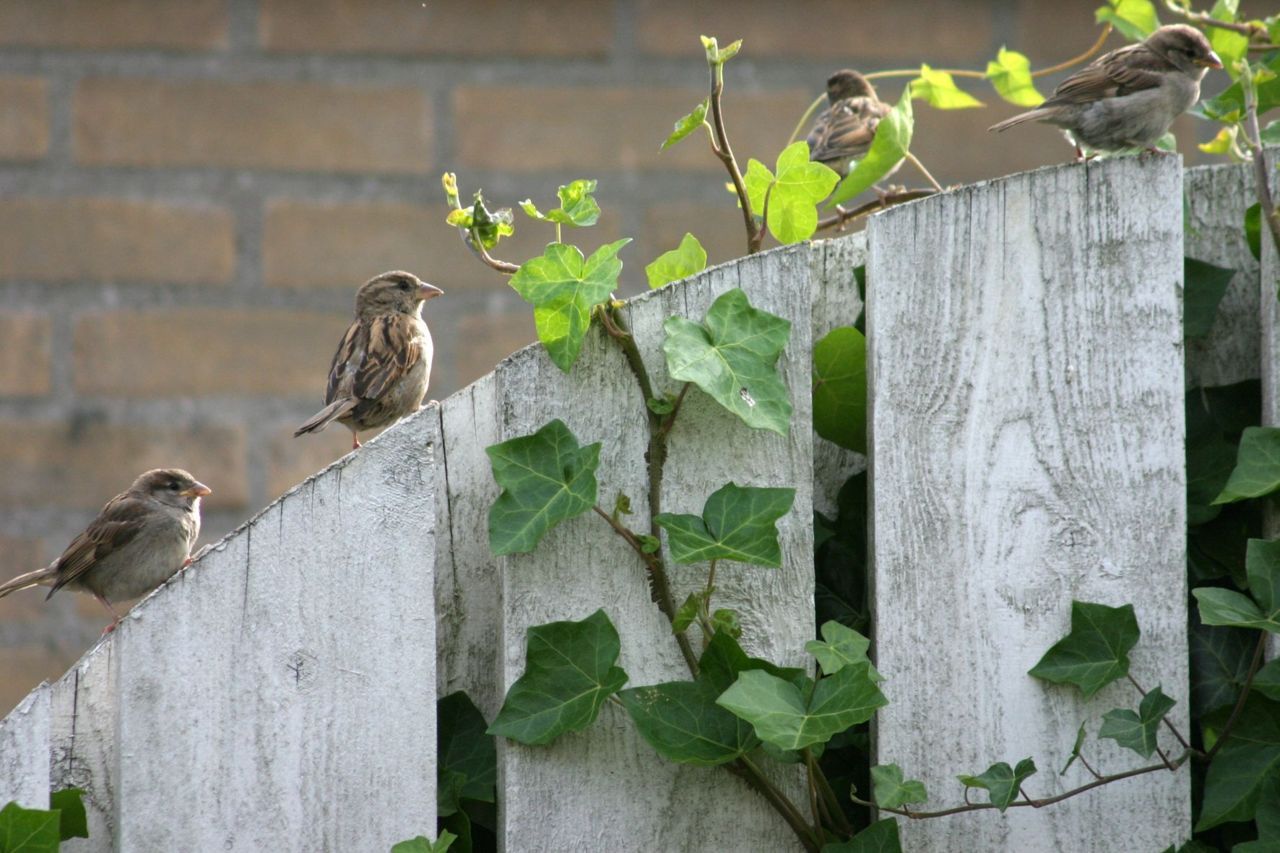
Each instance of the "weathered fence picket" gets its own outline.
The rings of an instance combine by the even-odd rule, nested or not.
[[[25,808],[48,809],[50,789],[48,746],[50,734],[50,687],[46,682],[33,690],[0,724],[0,806],[11,801],[16,801]]]

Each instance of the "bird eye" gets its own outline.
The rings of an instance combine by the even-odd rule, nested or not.
[[[411,290],[411,284],[406,280],[402,280],[399,285],[400,290],[407,291]]]
[[[170,491],[177,491],[179,488],[179,484],[175,481],[170,481],[167,486]]]

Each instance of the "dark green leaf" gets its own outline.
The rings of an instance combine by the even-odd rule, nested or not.
[[[682,279],[701,271],[706,267],[707,255],[700,243],[691,233],[686,233],[678,247],[664,253],[644,268],[651,289],[661,287],[671,282]]]
[[[707,312],[705,324],[698,324],[681,317],[669,317],[664,324],[665,338],[663,346],[669,374],[677,381],[690,381],[753,428],[769,429],[783,436],[787,435],[792,409],[785,387],[777,373],[776,363],[789,338],[790,321],[752,307],[743,291],[735,288],[718,297]]]
[[[1003,813],[1018,796],[1022,782],[1037,771],[1034,763],[1030,757],[1018,762],[1016,768],[1012,768],[1006,763],[1002,762],[992,765],[980,776],[959,775],[959,780],[967,787],[986,789],[992,803]]]
[[[664,150],[680,141],[704,124],[705,118],[708,108],[708,102],[705,98],[692,111],[675,122],[674,130],[661,145],[661,150]]]
[[[1045,98],[1036,90],[1030,70],[1030,62],[1026,55],[1000,47],[996,61],[988,61],[986,76],[1003,99],[1018,106],[1027,107],[1037,107]]]
[[[1192,708],[1193,718],[1198,719],[1211,711],[1233,705],[1245,680],[1257,635],[1252,631],[1241,629],[1205,625],[1196,618],[1193,622],[1190,635]]]
[[[911,88],[907,87],[899,101],[881,121],[877,127],[875,136],[866,156],[856,164],[839,184],[826,205],[831,207],[856,196],[871,187],[891,172],[902,160],[910,147],[913,131],[913,114],[911,100]]]
[[[1255,816],[1260,794],[1269,777],[1280,771],[1280,704],[1256,695],[1251,695],[1229,737],[1211,763],[1205,778],[1203,802],[1196,831],[1201,832],[1225,822],[1252,820]]]
[[[730,482],[707,498],[701,517],[687,514],[659,513],[654,520],[667,531],[672,557],[677,563],[687,564],[713,560],[729,560],[770,567],[781,567],[781,553],[776,526],[776,521],[790,510],[795,496],[795,489],[742,487]]]
[[[60,817],[57,811],[26,809],[11,801],[0,810],[0,850],[4,853],[57,853],[60,846]]]
[[[1274,701],[1280,702],[1280,657],[1264,665],[1255,676],[1252,686],[1253,690]]]
[[[631,239],[625,238],[600,247],[587,259],[577,247],[560,243],[549,243],[542,255],[526,261],[512,277],[510,284],[521,297],[535,307],[535,324],[538,335],[553,362],[567,373],[579,355],[590,320],[591,308],[607,299],[615,289],[623,265],[616,255]]]
[[[900,808],[904,805],[923,803],[927,801],[926,787],[918,780],[905,780],[903,772],[899,766],[895,764],[872,766],[870,773],[874,788],[875,803],[882,808]]]
[[[1187,257],[1184,261],[1184,338],[1202,338],[1208,335],[1217,314],[1219,304],[1236,271]]]
[[[578,227],[592,226],[597,222],[600,214],[600,208],[593,195],[597,187],[597,180],[577,179],[566,185],[559,186],[557,194],[560,201],[560,207],[542,214],[529,198],[519,203],[527,215],[537,220]]]
[[[701,591],[691,593],[677,610],[672,620],[672,626],[673,632],[679,632],[685,630],[692,624],[701,608],[706,597],[706,593]]]
[[[1060,776],[1065,774],[1069,768],[1080,756],[1081,749],[1086,737],[1086,723],[1082,722],[1079,726],[1075,740],[1068,760],[1060,772]]]
[[[616,665],[621,643],[616,630],[604,610],[598,610],[582,621],[563,621],[530,628],[527,633],[525,671],[509,690],[501,710],[487,732],[531,745],[547,744],[563,733],[584,729],[595,720],[603,703],[627,681],[627,673]]]
[[[418,836],[412,839],[396,843],[391,849],[391,853],[446,853],[456,839],[455,835],[447,830],[441,830],[438,835],[437,840],[433,842],[424,836]]]
[[[497,769],[494,737],[486,733],[487,726],[482,714],[465,692],[459,691],[437,700],[437,766],[439,779],[437,815],[444,816],[452,814],[460,808],[459,799],[463,798],[491,803],[496,801],[495,790]]]
[[[825,164],[810,161],[808,143],[802,140],[790,145],[779,154],[776,164],[776,177],[768,197],[766,224],[770,233],[781,243],[788,244],[809,239],[816,230],[818,219],[816,205],[828,196],[841,177]]]
[[[662,398],[650,398],[646,400],[646,405],[649,410],[655,414],[661,416],[669,415],[674,409],[674,399],[667,397]]]
[[[759,742],[754,736],[750,725],[717,705],[716,699],[720,691],[710,684],[701,682],[670,682],[620,691],[619,696],[645,740],[662,756],[675,762],[700,766],[714,766],[735,760],[757,746]]]
[[[549,529],[559,523],[587,511],[595,504],[597,493],[595,473],[599,460],[600,442],[582,447],[564,423],[557,418],[531,435],[513,439],[486,448],[495,480],[504,490],[489,511],[489,536],[491,549],[495,555],[531,552]]]
[[[438,832],[449,832],[456,836],[449,849],[450,853],[473,853],[475,846],[471,816],[464,810],[460,810],[451,815],[438,817],[437,826]]]
[[[851,840],[840,843],[831,843],[823,846],[821,853],[902,853],[897,822],[891,818],[885,818],[870,825],[855,835]]]
[[[1108,0],[1110,5],[1101,7],[1095,11],[1095,18],[1098,23],[1110,23],[1126,37],[1135,41],[1142,41],[1160,26],[1154,5],[1148,0]]]
[[[866,654],[870,644],[870,640],[855,630],[835,621],[828,621],[821,626],[822,641],[814,640],[806,642],[805,649],[817,659],[824,675],[832,675],[847,665],[865,663],[871,664]],[[871,666],[870,673],[872,679],[878,683],[884,678]]]
[[[84,790],[77,788],[68,788],[50,793],[50,809],[60,812],[60,821],[59,825],[60,839],[64,841],[73,838],[88,838],[87,816],[83,801]]]
[[[1199,603],[1201,620],[1208,625],[1221,625],[1243,628],[1256,628],[1280,635],[1280,540],[1270,541],[1251,538],[1247,545],[1246,568],[1251,598],[1233,590],[1211,587],[1198,588],[1192,591]]]
[[[913,98],[923,99],[933,107],[941,109],[960,109],[984,106],[981,102],[958,87],[950,73],[945,71],[933,69],[928,64],[921,64],[920,77],[911,81],[909,88]]]
[[[1240,120],[1245,112],[1242,84],[1238,80],[1215,97],[1201,102],[1192,111],[1212,120],[1232,124]],[[1273,77],[1256,83],[1257,111],[1261,115],[1280,105],[1280,77]],[[1259,74],[1263,75],[1280,72],[1280,53],[1272,52],[1260,63],[1254,65],[1255,80],[1259,80]]]
[[[1136,643],[1140,634],[1133,606],[1128,604],[1115,608],[1100,604],[1072,601],[1071,631],[1065,638],[1054,645],[1028,673],[1033,676],[1055,683],[1070,683],[1080,688],[1085,698],[1089,698],[1104,686],[1127,674],[1129,666],[1128,652]]]
[[[742,628],[736,611],[728,608],[718,608],[711,614],[710,621],[713,631],[717,633],[723,633],[736,639],[740,638],[742,634]]]
[[[1246,209],[1244,219],[1244,229],[1247,242],[1251,253],[1256,260],[1261,261],[1261,223],[1260,206],[1257,202]]]
[[[721,693],[734,683],[741,672],[758,669],[800,686],[806,686],[810,683],[802,669],[780,667],[767,660],[747,656],[738,643],[736,637],[722,632],[716,632],[699,660],[699,681],[712,685]]]
[[[847,449],[862,453],[866,452],[867,405],[866,352],[866,339],[855,327],[840,327],[829,332],[815,345],[813,353],[813,425],[819,435]]]
[[[1263,784],[1255,816],[1259,840],[1275,843],[1280,843],[1280,772],[1272,772]],[[1273,849],[1270,853],[1276,853]]]
[[[1162,693],[1158,686],[1143,696],[1137,713],[1127,709],[1115,709],[1104,714],[1104,721],[1099,731],[1099,738],[1113,739],[1121,746],[1132,750],[1146,758],[1150,757],[1157,745],[1158,728],[1168,711],[1177,703]]]
[[[1264,146],[1268,146],[1280,144],[1280,120],[1270,122],[1260,133],[1260,140]]]

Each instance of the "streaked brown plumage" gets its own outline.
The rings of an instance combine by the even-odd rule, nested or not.
[[[825,164],[843,176],[848,174],[850,160],[864,157],[874,139],[877,126],[892,107],[879,100],[873,86],[858,72],[845,68],[833,74],[827,81],[828,106],[819,114],[807,138],[811,160]]]
[[[331,363],[324,408],[294,431],[296,436],[320,431],[335,419],[353,432],[353,449],[360,447],[358,432],[383,427],[419,409],[427,392],[434,347],[429,331],[420,314],[424,302],[444,292],[404,271],[391,271],[380,275],[363,284],[356,294],[355,318],[339,345]]]
[[[112,498],[83,533],[76,537],[58,559],[45,568],[26,573],[0,585],[0,597],[36,585],[52,587],[46,599],[63,587],[92,593],[114,617],[106,631],[112,630],[120,619],[111,602],[136,598],[156,588],[189,562],[190,549],[198,538],[200,526],[200,498],[212,491],[182,469],[153,469],[139,476],[128,490]]]

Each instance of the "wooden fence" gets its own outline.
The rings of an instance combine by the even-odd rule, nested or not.
[[[1176,158],[1130,158],[1045,169],[961,189],[884,212],[861,235],[757,254],[631,301],[625,312],[651,376],[664,377],[661,322],[673,313],[699,319],[718,294],[740,286],[753,303],[792,322],[792,334],[779,368],[796,411],[788,437],[748,429],[704,395],[692,393],[671,436],[662,509],[694,513],[721,484],[797,487],[794,508],[779,522],[784,567],[722,571],[717,602],[740,612],[747,652],[802,666],[813,629],[812,507],[829,508],[841,483],[866,462],[811,434],[811,343],[832,327],[851,323],[862,310],[852,268],[866,264],[875,651],[889,701],[874,724],[875,757],[927,782],[933,805],[961,801],[954,774],[1034,755],[1036,793],[1049,794],[1083,780],[1075,769],[1057,778],[1080,721],[1132,700],[1131,690],[1114,686],[1090,700],[1032,679],[1025,672],[1067,628],[1071,598],[1136,604],[1142,635],[1133,670],[1180,701],[1171,716],[1185,730],[1188,708],[1183,391],[1188,380],[1217,385],[1256,375],[1276,387],[1275,252],[1254,263],[1238,232],[1252,183],[1245,166],[1182,170]],[[686,676],[668,624],[650,601],[641,562],[590,513],[554,528],[532,554],[494,557],[487,546],[487,511],[498,493],[484,448],[561,418],[583,443],[601,441],[600,503],[622,492],[647,514],[646,410],[622,354],[596,329],[571,375],[557,370],[537,345],[512,355],[481,381],[399,425],[286,494],[143,603],[57,683],[40,687],[0,725],[0,798],[42,808],[49,788],[86,788],[92,836],[66,850],[384,851],[401,839],[435,832],[435,697],[464,688],[490,720],[522,668],[526,628],[605,609],[622,636],[621,661],[634,686]],[[668,764],[643,743],[621,709],[607,703],[596,725],[541,749],[499,742],[499,839],[505,850],[787,850],[797,846],[785,823],[739,780],[723,771]],[[1144,775],[1053,807],[902,823],[904,850],[1113,850],[1118,832],[1154,850],[1190,836],[1189,773]],[[1183,252],[1239,269],[1213,335],[1184,359],[1181,304]],[[1132,765],[1121,753],[1091,740],[1091,753],[1106,771]],[[775,781],[805,803],[799,773],[781,768]],[[677,602],[701,579],[673,567]],[[1267,392],[1268,422],[1277,423],[1277,393]]]

